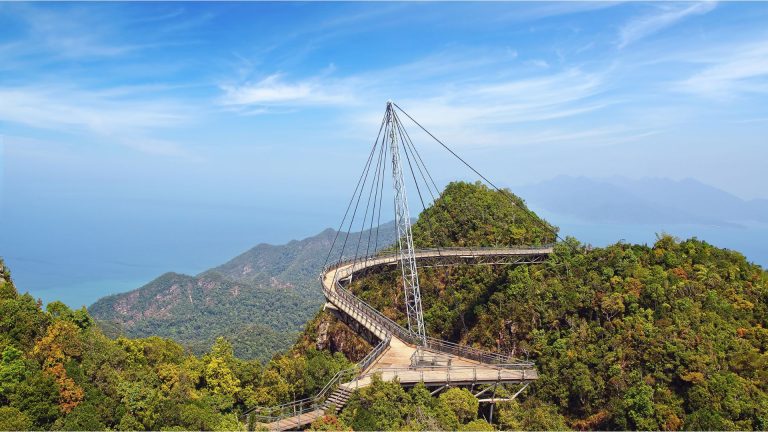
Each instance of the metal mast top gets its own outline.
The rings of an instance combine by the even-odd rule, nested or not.
[[[397,228],[399,252],[409,330],[418,335],[422,345],[426,345],[426,337],[421,300],[419,281],[414,250],[412,231],[404,178],[400,161],[400,153],[397,136],[398,122],[392,102],[388,100],[386,111],[386,120],[390,143],[390,150],[392,159],[395,217]]]

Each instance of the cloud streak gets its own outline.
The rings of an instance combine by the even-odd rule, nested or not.
[[[285,80],[281,74],[273,74],[254,83],[248,82],[238,85],[225,84],[220,87],[224,93],[220,100],[221,104],[227,106],[250,106],[254,105],[264,107],[277,106],[282,107],[291,106],[344,105],[350,104],[355,98],[349,92],[348,83],[342,82],[337,84],[332,81],[328,82],[318,78],[314,78],[290,82]]]
[[[622,49],[635,42],[671,26],[681,21],[690,16],[697,15],[703,15],[715,9],[717,3],[713,1],[706,1],[694,3],[684,3],[676,5],[666,4],[653,5],[658,8],[657,13],[646,15],[632,20],[626,24],[621,28],[619,33],[620,39],[618,43],[618,48]]]
[[[741,46],[729,47],[728,54],[715,55],[712,59],[708,61],[709,65],[676,85],[680,90],[706,97],[721,99],[732,98],[740,94],[757,93],[768,94],[768,40],[762,40],[756,43],[748,43]]]
[[[258,81],[237,86],[221,86],[222,95],[220,101],[224,107],[237,109],[244,114],[269,114],[280,110],[322,106],[344,109],[353,127],[362,129],[378,123],[381,115],[379,104],[372,108],[370,101],[396,100],[424,122],[468,144],[481,145],[503,142],[503,134],[515,125],[524,125],[580,116],[617,103],[603,94],[608,87],[606,80],[611,68],[597,72],[589,72],[575,67],[543,73],[539,66],[526,64],[504,50],[502,55],[496,52],[483,54],[471,53],[433,55],[408,63],[386,69],[341,76],[327,74],[291,81],[278,74],[271,75]]]
[[[189,111],[173,103],[149,100],[137,96],[127,97],[128,90],[124,88],[95,92],[74,88],[51,86],[36,86],[34,87],[0,87],[0,121],[14,123],[38,129],[81,134],[89,134],[151,154],[180,156],[185,153],[180,145],[150,137],[154,133],[161,129],[175,127],[185,123],[189,116]]]

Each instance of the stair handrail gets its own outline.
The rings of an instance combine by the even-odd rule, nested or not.
[[[352,367],[338,371],[333,377],[328,380],[324,387],[313,396],[278,405],[268,406],[256,406],[249,409],[241,414],[241,418],[251,417],[270,421],[278,421],[282,419],[310,412],[320,408],[326,400],[342,381],[346,381],[353,380],[362,373],[388,348],[391,341],[391,335],[382,340],[359,362]],[[277,413],[276,415],[253,414],[255,411]]]
[[[320,277],[323,291],[327,298],[342,303],[364,317],[381,330],[384,336],[371,352],[353,367],[339,371],[314,396],[275,406],[256,406],[244,412],[241,417],[257,418],[272,421],[277,421],[319,409],[341,382],[349,379],[358,380],[371,373],[363,373],[389,345],[393,335],[408,343],[419,345],[421,340],[419,336],[387,317],[344,287],[340,281],[359,271],[379,264],[375,263],[368,265],[369,261],[381,260],[383,265],[393,258],[399,256],[399,252],[390,252],[370,255],[360,258],[345,259],[324,267]],[[495,353],[427,336],[425,347],[440,352],[459,356],[491,365],[498,369],[515,369],[524,371],[534,369],[534,362],[520,361],[511,356]],[[465,252],[471,255],[491,255],[495,251],[508,253],[512,250],[537,254],[550,254],[553,245],[541,246],[517,246],[513,248],[485,247],[474,248],[468,247],[428,248],[416,250],[417,253],[435,252],[437,256],[455,256],[459,253]],[[332,280],[333,289],[326,289],[323,279],[326,273],[352,263],[352,267],[340,277],[337,273]],[[267,415],[253,414],[256,410],[278,412],[278,415]],[[363,267],[355,269],[356,262],[363,262]],[[402,370],[394,368],[385,368],[384,370]]]

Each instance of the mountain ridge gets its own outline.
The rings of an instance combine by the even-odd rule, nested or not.
[[[131,337],[163,336],[173,338],[199,354],[208,349],[218,336],[225,335],[231,339],[238,357],[268,359],[275,353],[289,348],[306,322],[310,320],[323,303],[323,298],[316,279],[338,232],[330,227],[313,236],[279,245],[260,243],[220,265],[194,275],[166,272],[137,289],[101,298],[87,309],[101,323],[106,332],[113,336],[124,334]],[[394,238],[394,224],[388,223],[378,229],[383,239],[378,248],[389,245]],[[368,231],[350,233],[348,243],[367,240]],[[336,257],[340,249],[338,242],[331,255]],[[246,329],[259,329],[251,333]]]

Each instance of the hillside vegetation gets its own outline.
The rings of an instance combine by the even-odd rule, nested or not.
[[[258,405],[271,406],[314,395],[336,372],[353,366],[343,355],[304,347],[276,356],[264,365],[256,360],[242,360],[233,355],[231,343],[220,337],[204,355],[196,357],[172,340],[155,337],[136,339],[106,337],[84,309],[73,311],[61,302],[50,303],[43,311],[40,303],[27,294],[19,295],[7,271],[0,259],[0,430],[242,430],[249,426],[240,420],[245,409]],[[450,391],[434,399],[423,386],[407,392],[395,383],[377,382],[374,386],[361,392],[351,404],[362,412],[373,403],[379,412],[395,409],[405,414],[414,412],[410,407],[424,408],[423,415],[436,414],[434,428],[454,428],[468,424],[471,430],[491,426],[477,419],[477,401],[465,391]],[[317,421],[311,428],[339,430],[348,428],[345,422],[331,415]],[[350,423],[369,430],[375,417],[364,417]],[[398,424],[400,417],[392,417],[391,424]]]
[[[500,406],[499,420],[505,429],[553,429],[564,425],[579,429],[768,429],[768,275],[761,267],[748,263],[740,253],[716,248],[696,239],[681,241],[662,235],[653,246],[618,244],[605,248],[589,249],[572,238],[556,247],[556,252],[545,264],[513,267],[469,266],[421,269],[420,276],[427,334],[483,348],[506,352],[535,361],[542,377],[515,402]],[[520,217],[511,209],[512,201],[480,185],[456,184],[449,186],[438,203],[414,227],[414,236],[422,246],[434,241],[444,246],[534,243],[547,241],[541,220]],[[359,296],[395,320],[405,323],[397,271],[357,280],[352,288]],[[410,420],[404,416],[397,425],[381,423],[372,429],[403,427]],[[317,323],[334,322],[331,317],[318,317]]]
[[[111,336],[148,337],[152,335],[172,338],[199,355],[204,354],[219,336],[226,336],[233,345],[235,354],[241,358],[267,361],[276,353],[289,349],[308,321],[312,318],[323,303],[323,297],[317,279],[337,232],[330,228],[315,236],[281,245],[260,244],[220,266],[208,270],[196,276],[168,273],[135,290],[102,298],[88,309],[103,329]],[[393,224],[387,224],[380,231],[384,246],[390,244],[394,236]],[[349,241],[355,243],[361,234],[352,232]],[[338,259],[339,243],[334,249],[334,257]]]
[[[558,244],[549,260],[543,264],[514,266],[463,266],[419,269],[428,334],[536,361],[541,377],[513,402],[497,403],[493,426],[484,419],[488,413],[467,390],[451,389],[432,397],[423,385],[405,391],[398,383],[377,382],[355,393],[339,416],[327,415],[310,426],[317,430],[420,430],[565,429],[764,430],[768,428],[768,274],[736,252],[720,249],[695,239],[681,241],[662,235],[653,246],[622,244],[592,249],[571,238]],[[47,429],[86,430],[115,429],[218,430],[242,428],[236,419],[249,406],[279,404],[314,394],[330,377],[364,355],[371,347],[327,312],[317,313],[292,349],[265,362],[238,359],[226,338],[217,339],[205,353],[196,356],[174,341],[157,337],[108,339],[85,310],[72,311],[57,301],[45,309],[28,294],[20,295],[0,261],[0,430]],[[545,223],[527,212],[519,198],[475,184],[454,183],[413,227],[420,246],[546,244],[553,236]],[[351,289],[391,318],[405,323],[398,271],[356,279]],[[177,275],[168,275],[169,285],[197,284]],[[227,290],[245,282],[226,279]]]
[[[143,339],[107,338],[84,309],[73,311],[61,302],[50,303],[43,311],[40,303],[27,294],[19,295],[0,259],[0,430],[238,430],[245,426],[237,420],[244,408],[260,404],[270,405],[313,394],[337,371],[351,364],[339,354],[309,350],[302,355],[288,354],[275,357],[264,365],[256,360],[241,360],[234,356],[231,344],[222,337],[203,355],[197,358],[173,340],[151,337]]]

